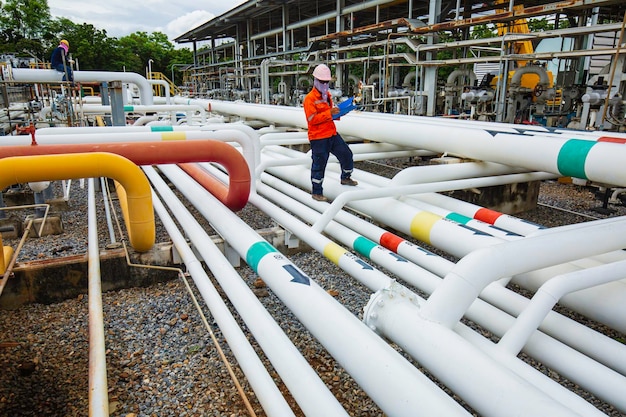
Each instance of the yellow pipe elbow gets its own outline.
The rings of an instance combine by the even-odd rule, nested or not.
[[[128,159],[116,154],[101,152],[11,157],[0,159],[0,190],[12,184],[39,181],[49,181],[71,179],[104,177],[116,179],[123,187],[127,195],[128,214],[125,218],[131,246],[138,252],[144,252],[149,250],[153,247],[155,239],[155,225],[151,191],[149,182],[140,168]]]
[[[12,247],[8,246],[3,246],[2,237],[0,234],[0,274],[5,274],[7,266],[10,264],[14,252]]]

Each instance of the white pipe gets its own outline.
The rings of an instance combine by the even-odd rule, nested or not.
[[[101,176],[100,180],[100,184],[105,212],[105,217],[109,233],[110,241],[111,243],[115,243],[116,241],[115,233],[112,221],[110,210],[106,184],[107,179]]]
[[[341,415],[346,412],[339,406],[335,398],[266,310],[205,231],[190,214],[153,168],[144,166],[144,170],[172,211],[199,253],[222,287],[261,347],[302,409],[309,415]],[[200,287],[207,285],[203,283]]]
[[[601,398],[607,398],[613,403],[619,403],[615,392],[619,393],[624,383],[623,377],[619,377],[616,372],[594,363],[577,352],[537,332],[528,346],[534,357],[549,366],[556,364],[556,369],[571,380],[590,390],[599,393]],[[366,242],[354,232],[333,222],[325,231],[343,243],[352,246],[362,254],[378,263],[391,272],[423,291],[430,293],[440,284],[440,279],[393,255],[386,250],[379,248],[372,242]],[[266,204],[257,204],[259,200],[255,198],[250,201],[257,205],[283,225],[295,233],[318,251],[323,252],[311,239],[311,234],[308,228],[300,226],[285,213],[272,208]],[[312,221],[320,215],[312,209],[304,209],[300,203],[296,203],[285,195],[261,183],[258,190],[281,204],[290,212]],[[519,369],[528,366],[512,361],[505,357],[502,361],[512,370],[546,389],[550,389],[550,395],[559,399],[564,404],[569,405],[573,401],[568,396],[569,391],[563,392],[562,388],[546,387],[546,381],[541,381],[543,376]],[[491,329],[497,317],[510,317],[477,299],[468,310],[468,318],[479,324]],[[611,339],[595,334],[586,327],[576,323],[577,328],[567,327],[574,337],[592,338],[595,345],[604,345]],[[376,282],[363,281],[360,276],[354,276],[372,289],[385,287],[389,281],[383,278]],[[569,358],[565,363],[556,361],[545,355],[546,351],[562,352],[558,356]],[[620,349],[604,349],[613,352],[613,363],[618,362],[625,352],[622,344]],[[499,294],[505,293],[524,298],[494,283],[486,289],[500,290]],[[599,381],[590,384],[587,376],[591,368]],[[220,177],[221,171],[210,169],[213,174]],[[553,312],[566,323],[571,321]],[[580,365],[574,368],[569,365],[573,362]],[[584,366],[584,372],[578,372],[578,368]],[[576,395],[577,402],[582,400]],[[289,197],[294,195],[289,191]]]
[[[517,318],[513,327],[499,340],[498,347],[512,354],[517,355],[533,332],[538,327],[554,306],[565,294],[613,281],[622,279],[626,277],[626,261],[614,263],[564,274],[551,279],[539,288],[526,308]]]
[[[163,86],[163,88],[165,92],[165,103],[169,105],[170,103],[171,105],[170,85],[164,80],[158,80],[150,79],[146,81],[152,85],[158,85]]]
[[[152,105],[154,101],[152,87],[146,78],[137,73],[129,72],[82,71],[73,71],[74,81],[78,83],[99,82],[109,82],[118,81],[135,84],[139,88],[141,103],[144,105]],[[64,74],[56,70],[36,69],[11,68],[8,75],[11,80],[24,83],[53,83],[60,82]]]
[[[220,235],[228,237],[232,246],[263,279],[272,290],[326,348],[357,382],[387,414],[397,416],[413,416],[417,414],[449,416],[458,415],[465,416],[469,414],[429,380],[385,342],[374,334],[352,314],[281,254],[274,249],[230,211],[224,208],[193,181],[172,166],[159,166],[162,171],[197,209],[213,224]]]
[[[202,263],[198,260],[186,240],[170,216],[159,198],[153,192],[153,201],[154,207],[194,282],[228,343],[253,390],[267,415],[272,416],[294,416],[293,412],[272,378],[217,291],[213,286],[203,267]],[[219,273],[229,275],[229,279],[241,280],[237,273],[229,269],[223,255],[217,249],[217,254],[213,254],[213,265],[223,265]],[[311,382],[311,392],[312,398],[318,398],[318,391],[314,390],[315,383]],[[165,194],[164,199],[169,202],[179,201],[174,197]],[[203,242],[202,247],[210,245],[211,239],[207,238]],[[148,170],[154,170],[150,167],[143,167],[148,175]],[[334,397],[322,397],[328,401],[332,401]],[[159,192],[164,191],[162,185],[158,185]],[[176,208],[175,216],[181,215]],[[155,176],[149,174],[153,181]]]
[[[105,343],[100,264],[95,203],[94,178],[88,178],[88,266],[88,295],[89,313],[88,317],[89,339],[89,416],[109,417],[109,409]]]
[[[461,397],[482,416],[489,417],[508,416],[514,409],[514,415],[519,417],[545,415],[554,416],[582,416],[564,405],[557,402],[542,391],[491,358],[451,330],[420,315],[419,301],[400,286],[396,284],[373,295],[364,311],[364,321],[373,329],[396,343],[423,365],[455,393]]]
[[[498,279],[549,266],[626,247],[626,220],[617,220],[588,222],[576,229],[553,228],[550,233],[539,234],[535,236],[478,249],[463,258],[445,278],[442,284],[431,294],[421,313],[429,319],[440,322],[447,327],[454,325],[462,316],[472,302],[488,284]],[[591,241],[594,245],[579,245],[580,241]]]
[[[626,374],[626,362],[620,360],[626,353],[626,346],[591,329],[555,312],[550,312],[541,327],[544,331],[617,371]],[[370,258],[412,285],[430,294],[442,280],[420,270],[414,270],[393,256],[390,262],[381,262],[382,250],[375,250],[372,242],[379,242],[390,233],[366,221],[342,211],[338,215],[337,220],[371,239],[370,244],[359,237],[340,238],[342,227],[332,222],[324,231],[347,244],[359,249],[361,254]],[[319,218],[318,208],[325,205],[312,201],[308,193],[264,173],[261,179],[272,188],[264,186],[260,188],[264,195],[270,195],[290,212],[303,216],[313,223]],[[454,267],[453,263],[397,237],[397,253],[441,277],[448,273]],[[527,298],[511,291],[498,283],[492,283],[481,294],[481,298],[514,316],[518,316],[528,305]],[[501,327],[494,327],[491,323],[499,312],[490,310],[480,314],[471,313],[482,300],[476,300],[468,312],[472,320],[488,328],[497,336],[505,333],[500,328],[508,329],[510,321],[506,321]],[[548,347],[545,343],[533,343],[529,348],[532,355],[545,363],[546,361],[542,356]],[[310,211],[302,211],[302,203],[315,210],[316,216]],[[565,367],[571,368],[566,362]],[[298,199],[298,204],[293,199]]]
[[[84,136],[79,137],[67,134],[68,130],[84,128],[58,128],[63,133],[55,134],[57,128],[42,129],[45,133],[37,138],[37,143],[41,145],[50,144],[107,143],[164,141],[171,140],[215,140],[225,142],[237,142],[242,148],[244,158],[248,164],[252,176],[256,162],[259,158],[259,145],[254,135],[247,131],[249,126],[235,124],[231,126],[224,124],[202,129],[176,129],[168,127],[166,129],[146,127],[94,127],[85,129],[79,132]],[[26,146],[31,144],[31,136],[8,136],[0,142],[0,146]],[[97,133],[89,134],[90,130]],[[110,131],[117,134],[105,133]]]
[[[343,117],[337,124],[338,131],[343,135],[360,137],[440,152],[455,154],[470,158],[501,163],[506,165],[517,166],[533,171],[548,172],[564,176],[573,176],[612,185],[626,186],[626,165],[621,163],[626,157],[626,148],[619,144],[562,138],[551,136],[521,136],[517,134],[498,133],[487,129],[469,129],[465,127],[447,126],[404,120],[389,119],[385,121],[384,116],[371,117],[369,113],[361,113],[353,111]],[[214,101],[210,101],[212,111],[222,112],[305,128],[306,122],[302,109],[288,107]],[[203,104],[209,102],[204,100],[196,100]]]
[[[194,112],[199,113],[201,123],[206,123],[206,110],[200,106],[194,105],[179,105],[128,105],[124,106],[124,112],[128,113],[133,112],[139,113],[158,112],[174,112],[178,111],[185,112]],[[87,114],[108,114],[112,112],[112,105],[100,105],[90,104],[83,106],[83,112]]]

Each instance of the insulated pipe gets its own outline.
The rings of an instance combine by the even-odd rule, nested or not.
[[[425,377],[411,364],[371,331],[324,290],[232,213],[214,204],[206,205],[213,200],[210,195],[202,194],[201,189],[192,179],[169,166],[159,166],[162,171],[197,209],[212,223],[220,235],[228,237],[232,246],[255,272],[259,274],[272,290],[302,322],[357,382],[388,415],[414,417],[417,413],[432,416],[468,416],[469,414]]]
[[[87,143],[51,145],[23,146],[0,146],[0,158],[16,156],[104,152],[117,154],[126,158],[138,165],[169,164],[197,162],[217,162],[224,166],[230,175],[228,188],[221,181],[213,181],[207,184],[207,190],[211,191],[218,199],[232,210],[237,211],[243,208],[247,202],[251,182],[249,169],[241,153],[231,146],[223,142],[211,140],[203,141],[134,142],[120,143],[101,143],[97,144]]]
[[[87,153],[35,156],[11,157],[0,159],[0,170],[3,174],[0,178],[0,190],[12,184],[22,183],[34,181],[74,179],[96,177],[105,177],[117,179],[129,195],[129,220],[127,225],[129,240],[134,249],[139,252],[145,252],[153,247],[155,239],[155,227],[150,188],[149,184],[145,176],[137,166],[126,158],[114,154],[99,152]]]
[[[97,218],[95,204],[95,194],[94,179],[89,177],[88,184],[88,305],[89,353],[89,416],[109,417],[109,408],[104,327],[104,319],[102,299],[101,276],[98,240]]]
[[[447,327],[453,326],[463,315],[469,306],[488,284],[498,279],[598,254],[620,249],[626,246],[626,220],[610,220],[588,222],[572,230],[557,228],[551,229],[550,233],[539,233],[535,236],[478,249],[461,259],[429,298],[422,309],[422,315]],[[580,240],[594,242],[594,245],[579,245]],[[621,317],[616,324],[616,329],[620,328]],[[495,259],[507,261],[494,263]]]
[[[446,126],[406,120],[390,120],[386,122],[383,118],[370,118],[368,113],[351,112],[343,117],[337,124],[338,131],[342,134],[446,153],[452,153],[466,157],[520,167],[532,171],[541,171],[566,176],[570,176],[617,186],[626,186],[626,165],[621,162],[626,159],[626,147],[619,144],[576,139],[574,134],[568,139],[537,135],[521,137],[517,134],[498,133],[487,129],[469,129],[452,125]],[[303,111],[297,108],[240,103],[210,101],[212,111],[222,112],[305,128],[306,122]]]
[[[154,101],[152,86],[147,79],[139,74],[131,72],[81,71],[73,71],[74,81],[78,83],[101,82],[109,82],[118,81],[135,84],[139,88],[141,104],[145,105],[152,105]],[[5,74],[5,80],[23,83],[60,83],[64,74],[56,70],[12,68],[8,67]]]
[[[626,261],[622,261],[561,275],[551,279],[539,288],[528,305],[517,318],[514,326],[499,340],[498,347],[507,351],[513,355],[517,355],[533,332],[537,329],[554,306],[565,294],[602,284],[626,278]]]
[[[217,291],[211,282],[202,265],[195,255],[184,237],[157,196],[153,194],[155,209],[165,227],[193,280],[225,338],[264,410],[268,416],[294,416],[293,412],[246,337]],[[228,262],[223,259],[223,254],[219,253],[214,259],[221,258],[223,264]],[[200,246],[204,247],[212,240],[208,238]],[[233,279],[241,279],[235,271]],[[170,202],[178,199],[172,194]]]

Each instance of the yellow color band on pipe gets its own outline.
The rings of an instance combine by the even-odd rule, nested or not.
[[[128,214],[125,218],[131,246],[138,252],[144,252],[149,250],[154,246],[155,238],[155,225],[150,184],[141,169],[129,160],[116,154],[100,152],[33,156],[12,157],[0,159],[0,190],[10,185],[28,182],[103,177],[115,179],[123,186],[127,195],[128,207]]]

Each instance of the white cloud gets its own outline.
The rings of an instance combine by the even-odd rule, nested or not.
[[[78,8],[76,0],[47,0],[53,17],[64,17],[77,24],[87,23],[92,25],[97,29],[106,31],[109,37],[122,37],[138,31],[149,33],[158,31],[166,34],[171,40],[240,4],[246,0],[233,1],[211,0],[200,2],[196,0],[145,0],[141,1],[125,0],[82,0]],[[198,9],[199,3],[203,9]]]

